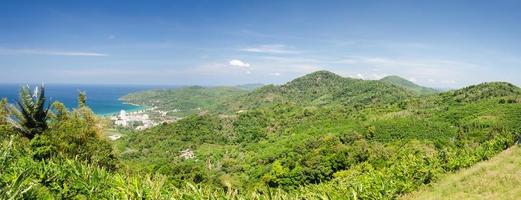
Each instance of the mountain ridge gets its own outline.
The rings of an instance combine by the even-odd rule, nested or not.
[[[395,75],[391,75],[383,78],[378,81],[380,81],[398,86],[412,91],[418,94],[423,95],[427,95],[439,93],[441,92],[435,89],[422,86],[419,85],[413,82],[399,76]]]
[[[282,85],[270,85],[259,88],[238,98],[235,102],[228,102],[227,106],[234,110],[248,109],[254,107],[266,105],[285,103],[292,103],[303,106],[315,106],[337,104],[360,106],[375,103],[391,103],[409,97],[414,96],[413,92],[401,87],[375,80],[366,80],[343,77],[330,71],[320,70],[294,79]]]

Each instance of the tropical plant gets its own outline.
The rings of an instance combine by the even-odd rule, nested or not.
[[[81,108],[82,108],[86,106],[87,96],[86,92],[84,91],[79,91],[78,100],[78,107]]]
[[[45,89],[43,83],[40,87],[35,87],[34,92],[31,93],[29,86],[25,86],[21,88],[19,95],[19,99],[16,103],[16,106],[9,106],[9,109],[11,116],[10,120],[9,120],[16,130],[21,133],[25,137],[31,139],[37,135],[43,133],[48,127],[47,121],[49,116],[49,111],[52,104],[46,104]]]

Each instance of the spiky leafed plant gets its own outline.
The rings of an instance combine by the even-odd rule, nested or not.
[[[35,136],[44,132],[48,128],[47,121],[48,120],[51,103],[47,104],[46,105],[45,88],[43,84],[39,87],[37,86],[32,94],[28,85],[21,88],[18,101],[17,101],[15,106],[11,105],[9,110],[11,114],[11,122],[16,130],[20,132],[24,137],[31,139]]]
[[[78,100],[78,107],[81,108],[86,107],[87,95],[85,91],[79,91]]]

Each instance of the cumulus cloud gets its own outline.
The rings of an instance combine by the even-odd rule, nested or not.
[[[229,64],[233,66],[245,68],[249,68],[250,66],[250,64],[242,61],[241,60],[233,59],[235,60],[231,60],[230,59]]]
[[[251,74],[251,68],[250,64],[237,59],[232,59],[234,60],[230,60],[229,63],[232,66],[237,67],[242,70],[244,70],[246,74]]]
[[[240,49],[241,51],[258,53],[262,53],[281,54],[294,54],[298,53],[297,51],[293,50],[288,47],[284,45],[278,44],[270,44],[268,45],[261,45],[254,47]]]

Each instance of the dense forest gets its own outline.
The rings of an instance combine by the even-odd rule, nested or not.
[[[0,152],[0,198],[25,199],[394,199],[435,181],[442,175],[463,169],[490,158],[514,144],[521,132],[521,89],[511,84],[501,82],[485,83],[447,92],[441,92],[419,86],[398,77],[390,77],[379,80],[362,80],[342,77],[327,71],[317,71],[281,85],[268,85],[250,91],[238,88],[182,88],[171,91],[148,91],[123,97],[132,101],[168,109],[188,110],[180,120],[142,131],[126,131],[121,139],[109,143],[102,135],[103,123],[86,105],[84,93],[78,94],[78,108],[67,110],[60,102],[46,102],[43,86],[36,95],[27,88],[22,89],[16,105],[11,105],[4,99],[0,106],[0,137],[2,146]]]

